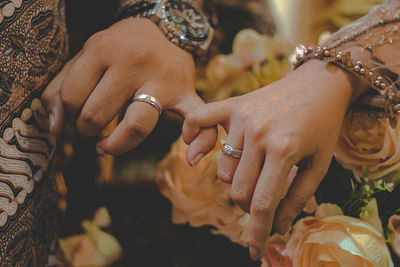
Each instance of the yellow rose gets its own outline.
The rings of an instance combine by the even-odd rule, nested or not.
[[[169,199],[173,205],[172,214],[172,221],[175,223],[190,223],[191,226],[213,225],[217,228],[213,233],[225,235],[234,242],[244,244],[246,243],[244,239],[245,228],[248,224],[248,215],[244,212],[231,200],[230,193],[231,186],[220,181],[217,177],[218,157],[222,145],[220,141],[212,152],[205,157],[194,167],[189,166],[186,162],[186,155],[187,147],[181,137],[173,144],[170,152],[157,168],[156,173],[157,182],[159,186],[161,193]],[[224,132],[221,127],[218,132]]]
[[[388,119],[371,117],[373,116],[366,113],[358,111],[350,111],[346,117],[343,125],[341,134],[335,154],[336,159],[346,168],[351,170],[358,176],[362,176],[365,168],[369,170],[368,178],[373,179],[380,178],[393,172],[400,168],[400,123],[394,128],[392,128]],[[391,177],[392,181],[399,180],[398,175]]]
[[[293,267],[326,266],[331,266],[352,267],[357,266],[380,267],[394,267],[391,258],[390,253],[385,243],[383,234],[369,224],[358,219],[351,217],[339,215],[322,218],[309,217],[301,220],[294,226],[292,234],[286,246],[286,250],[293,263]]]

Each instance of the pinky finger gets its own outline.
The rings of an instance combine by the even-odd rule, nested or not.
[[[287,232],[292,222],[297,216],[306,206],[313,196],[328,169],[330,161],[330,158],[322,161],[319,156],[314,156],[313,159],[319,158],[320,160],[313,162],[311,167],[299,173],[294,179],[286,196],[282,200],[277,210],[275,217],[274,227],[278,233],[283,234]]]
[[[215,127],[209,127],[211,128],[206,128],[202,129],[195,139],[192,142],[189,146],[187,152],[187,161],[189,165],[194,166],[207,154],[215,147],[217,139],[218,134],[217,133],[217,128]]]

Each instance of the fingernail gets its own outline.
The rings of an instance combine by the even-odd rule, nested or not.
[[[199,154],[195,157],[193,159],[190,163],[191,166],[193,166],[197,165],[200,160],[204,157],[204,153],[201,153]]]
[[[55,122],[55,118],[53,114],[51,112],[49,115],[49,126],[50,132],[53,132],[54,124]]]
[[[253,260],[255,260],[255,261],[260,259],[260,253],[259,249],[253,246],[250,246],[250,255]]]
[[[106,154],[104,150],[98,146],[96,146],[96,150],[97,154],[102,156]]]

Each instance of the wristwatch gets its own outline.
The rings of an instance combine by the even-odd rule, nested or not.
[[[182,0],[143,0],[139,1],[128,1],[128,2],[120,13],[119,17],[120,19],[128,17],[144,17],[148,18],[160,27],[161,30],[170,41],[181,48],[196,55],[200,56],[205,54],[211,42],[213,36],[214,30],[209,23],[205,15],[198,9],[190,3]]]

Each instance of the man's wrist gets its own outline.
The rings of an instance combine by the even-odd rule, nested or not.
[[[154,8],[155,4],[154,2],[141,0],[139,1],[129,0],[127,1],[122,1],[118,10],[116,13],[116,20],[121,20],[130,17],[141,17],[149,11],[150,11]]]
[[[171,43],[168,39],[162,32],[158,26],[150,20],[146,18],[128,18],[122,22],[131,24],[132,29],[141,29],[141,33],[147,36],[152,35],[150,36],[154,36],[153,42],[163,43],[164,44],[165,43],[164,47],[169,47],[174,48],[181,51],[182,52],[187,55],[194,60],[194,55],[175,45]]]
[[[143,17],[149,19],[158,26],[167,39],[174,44],[192,54],[197,56],[201,56],[207,53],[208,47],[212,39],[214,31],[207,18],[195,5],[188,1],[150,0],[145,0],[135,1],[129,0],[122,4],[122,9],[117,16],[119,20],[130,17],[134,17],[138,18]]]

